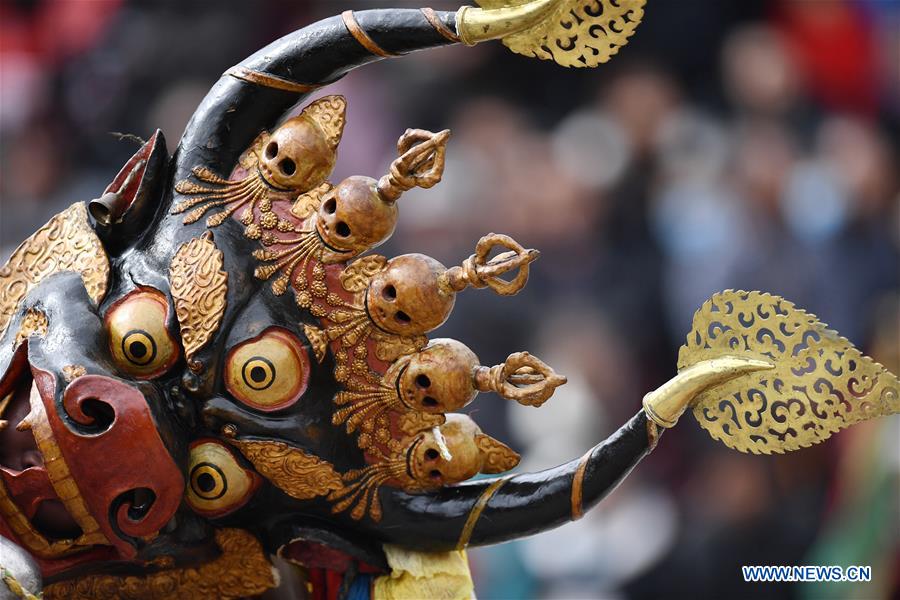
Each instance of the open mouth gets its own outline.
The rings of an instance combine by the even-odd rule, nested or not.
[[[27,340],[17,350],[7,371],[0,380],[0,516],[20,541],[36,554],[49,557],[68,553],[76,546],[88,545],[83,531],[60,498],[59,491],[65,482],[59,479],[62,470],[68,473],[61,455],[53,459],[52,466],[45,463],[46,451],[55,446],[47,425],[43,401],[27,360]]]

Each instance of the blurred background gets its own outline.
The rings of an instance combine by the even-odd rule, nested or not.
[[[462,339],[490,366],[514,351],[528,348],[568,376],[570,382],[538,411],[482,396],[470,411],[484,429],[524,454],[521,470],[543,469],[579,456],[637,412],[643,394],[669,379],[693,313],[710,294],[728,288],[757,289],[779,294],[820,317],[896,373],[900,371],[900,180],[900,2],[651,0],[636,35],[607,66],[583,72],[513,55],[498,43],[443,49],[380,63],[352,73],[324,93],[343,93],[349,100],[348,122],[333,182],[351,174],[382,175],[396,154],[396,138],[408,127],[453,130],[444,181],[433,189],[403,196],[400,227],[383,253],[425,252],[450,265],[465,259],[483,233],[499,231],[543,252],[526,290],[513,300],[473,291],[461,295],[451,320],[436,334]],[[661,597],[900,598],[900,422],[897,417],[860,425],[808,450],[778,457],[745,456],[716,444],[687,416],[619,489],[583,520],[532,539],[469,552],[480,598],[657,598]],[[137,146],[120,133],[147,138],[159,126],[173,150],[192,111],[221,72],[268,42],[306,23],[348,9],[417,5],[401,0],[357,1],[0,0],[0,246],[4,255],[51,216],[73,202],[98,197]],[[873,566],[870,584],[743,584],[740,564]],[[456,9],[457,4],[434,1],[432,8]]]

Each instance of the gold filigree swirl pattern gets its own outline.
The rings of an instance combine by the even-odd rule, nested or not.
[[[27,293],[48,276],[59,272],[72,271],[80,273],[87,291],[94,303],[98,304],[106,294],[109,271],[109,261],[101,243],[89,225],[87,213],[84,203],[76,203],[53,218],[25,241],[14,251],[4,267],[0,271],[0,335],[5,331],[16,308]]]
[[[213,241],[211,233],[207,232],[202,237],[194,239],[180,247],[170,266],[170,285],[186,357],[189,367],[196,372],[201,366],[194,359],[197,352],[205,346],[219,328],[226,306],[227,282],[227,274],[224,270],[224,257]]]
[[[343,488],[341,476],[335,471],[331,464],[311,454],[282,442],[242,439],[230,439],[229,442],[237,447],[240,451],[253,465],[258,472],[291,497],[301,500],[308,500]]]
[[[705,360],[726,356],[735,356],[767,360],[775,363],[775,369],[754,372],[711,388],[698,396],[692,412],[701,425],[716,439],[737,450],[759,454],[780,453],[810,446],[855,423],[900,411],[900,380],[817,319],[780,297],[760,292],[725,291],[707,300],[694,316],[693,327],[679,353],[679,370]]]
[[[78,598],[84,599],[125,600],[163,600],[189,598],[209,598],[232,599],[256,596],[276,586],[275,575],[259,541],[247,531],[236,529],[220,529],[215,531],[215,537],[222,554],[214,560],[195,568],[182,568],[167,570],[143,576],[107,575],[93,575],[52,584],[45,588],[43,598],[47,600]]]
[[[528,29],[502,38],[502,42],[513,52],[527,56],[553,61],[565,67],[593,67],[606,62],[626,44],[642,19],[645,0],[559,0],[544,19]],[[478,5],[486,9],[495,9],[526,3],[513,0],[477,0]]]

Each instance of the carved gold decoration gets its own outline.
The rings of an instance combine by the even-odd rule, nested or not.
[[[20,302],[28,292],[48,276],[65,271],[78,272],[81,276],[88,294],[94,303],[98,304],[106,294],[109,271],[109,262],[103,246],[89,225],[86,209],[84,203],[77,203],[54,217],[16,249],[0,272],[0,334],[5,331]]]
[[[549,365],[527,352],[519,352],[510,355],[503,364],[489,368],[481,366],[476,368],[474,378],[476,387],[480,392],[492,391],[507,399],[513,400],[523,405],[539,407],[552,396],[556,388],[566,383],[566,377],[558,375]]]
[[[220,326],[226,306],[227,284],[228,276],[224,269],[224,257],[213,241],[211,233],[207,232],[203,237],[196,238],[181,246],[172,261],[169,274],[171,289],[187,362],[192,371],[198,371],[202,366],[195,359],[195,354],[206,345]]]
[[[278,585],[275,573],[259,541],[251,533],[238,529],[217,529],[214,536],[222,553],[219,557],[199,567],[174,569],[142,576],[104,575],[93,575],[52,584],[45,588],[43,597],[47,600],[78,598],[86,599],[149,600],[161,600],[189,598],[209,598],[232,599],[256,596]]]
[[[173,215],[189,211],[184,219],[184,223],[189,224],[197,221],[210,209],[230,205],[227,209],[207,217],[207,226],[215,227],[220,225],[240,208],[245,207],[241,220],[248,228],[248,235],[254,230],[249,229],[254,219],[253,209],[258,206],[264,214],[271,214],[271,202],[268,197],[268,189],[261,175],[253,174],[239,181],[230,181],[214,173],[205,167],[196,167],[192,170],[193,176],[206,185],[199,184],[184,180],[177,183],[175,189],[178,193],[193,197],[178,203],[172,210]]]
[[[514,52],[523,55],[553,61],[565,67],[593,67],[606,62],[626,44],[642,19],[645,0],[477,0],[484,10],[465,7],[458,12],[457,21],[461,39],[469,45],[483,40],[501,38],[504,44]]]
[[[693,412],[700,424],[716,439],[739,451],[768,454],[796,450],[825,440],[833,433],[860,421],[900,412],[900,380],[817,319],[783,298],[760,292],[728,291],[712,296],[695,314],[693,328],[679,354],[679,369],[687,369],[697,363],[725,355],[743,357],[774,363],[774,369],[754,372],[713,387],[697,396]]]
[[[482,237],[477,244],[475,253],[465,260],[461,266],[453,267],[447,271],[445,280],[449,288],[458,292],[470,286],[477,288],[489,287],[501,296],[514,295],[523,289],[528,280],[530,263],[537,259],[541,253],[534,249],[526,249],[508,235],[491,233]],[[517,270],[515,277],[510,281],[502,280],[500,275]],[[498,247],[508,249],[489,260],[490,254]]]
[[[702,391],[730,380],[755,371],[772,369],[774,365],[768,361],[736,356],[726,356],[718,358],[701,361],[682,370],[674,377],[657,389],[645,395],[643,399],[643,407],[647,416],[660,427],[669,428],[673,427],[687,408]]]
[[[33,335],[44,337],[48,330],[49,323],[46,315],[43,311],[29,307],[25,312],[18,332],[15,339],[13,347],[17,348],[20,344]]]
[[[407,129],[398,141],[397,147],[399,157],[392,162],[389,173],[381,178],[377,186],[379,195],[387,201],[394,202],[405,192],[417,187],[429,189],[441,181],[446,163],[446,147],[451,131],[446,129],[436,133],[420,129]]]
[[[303,327],[304,332],[314,352],[314,354],[318,363],[322,363],[327,353],[328,347],[328,341],[327,336],[323,330],[312,325],[304,324]]]
[[[311,454],[282,442],[244,439],[229,439],[229,443],[235,445],[240,451],[254,466],[258,472],[291,497],[301,500],[306,500],[325,495],[343,487],[341,476],[336,472],[331,464]]]

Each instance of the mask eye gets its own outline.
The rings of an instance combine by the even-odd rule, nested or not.
[[[266,331],[260,336],[239,345],[229,353],[225,371],[225,385],[230,394],[245,404],[255,409],[268,412],[285,408],[295,403],[307,388],[310,370],[308,355],[299,340],[287,331],[272,328]]]
[[[220,517],[235,511],[248,501],[260,483],[259,476],[239,464],[230,450],[220,443],[212,440],[199,440],[191,445],[189,461],[189,479],[186,492],[186,500],[193,510],[207,517]]]
[[[168,304],[164,295],[157,291],[144,289],[133,292],[117,303],[107,312],[106,323],[109,336],[110,351],[117,365],[124,371],[137,378],[148,379],[164,374],[180,357],[180,348],[165,326]]]

